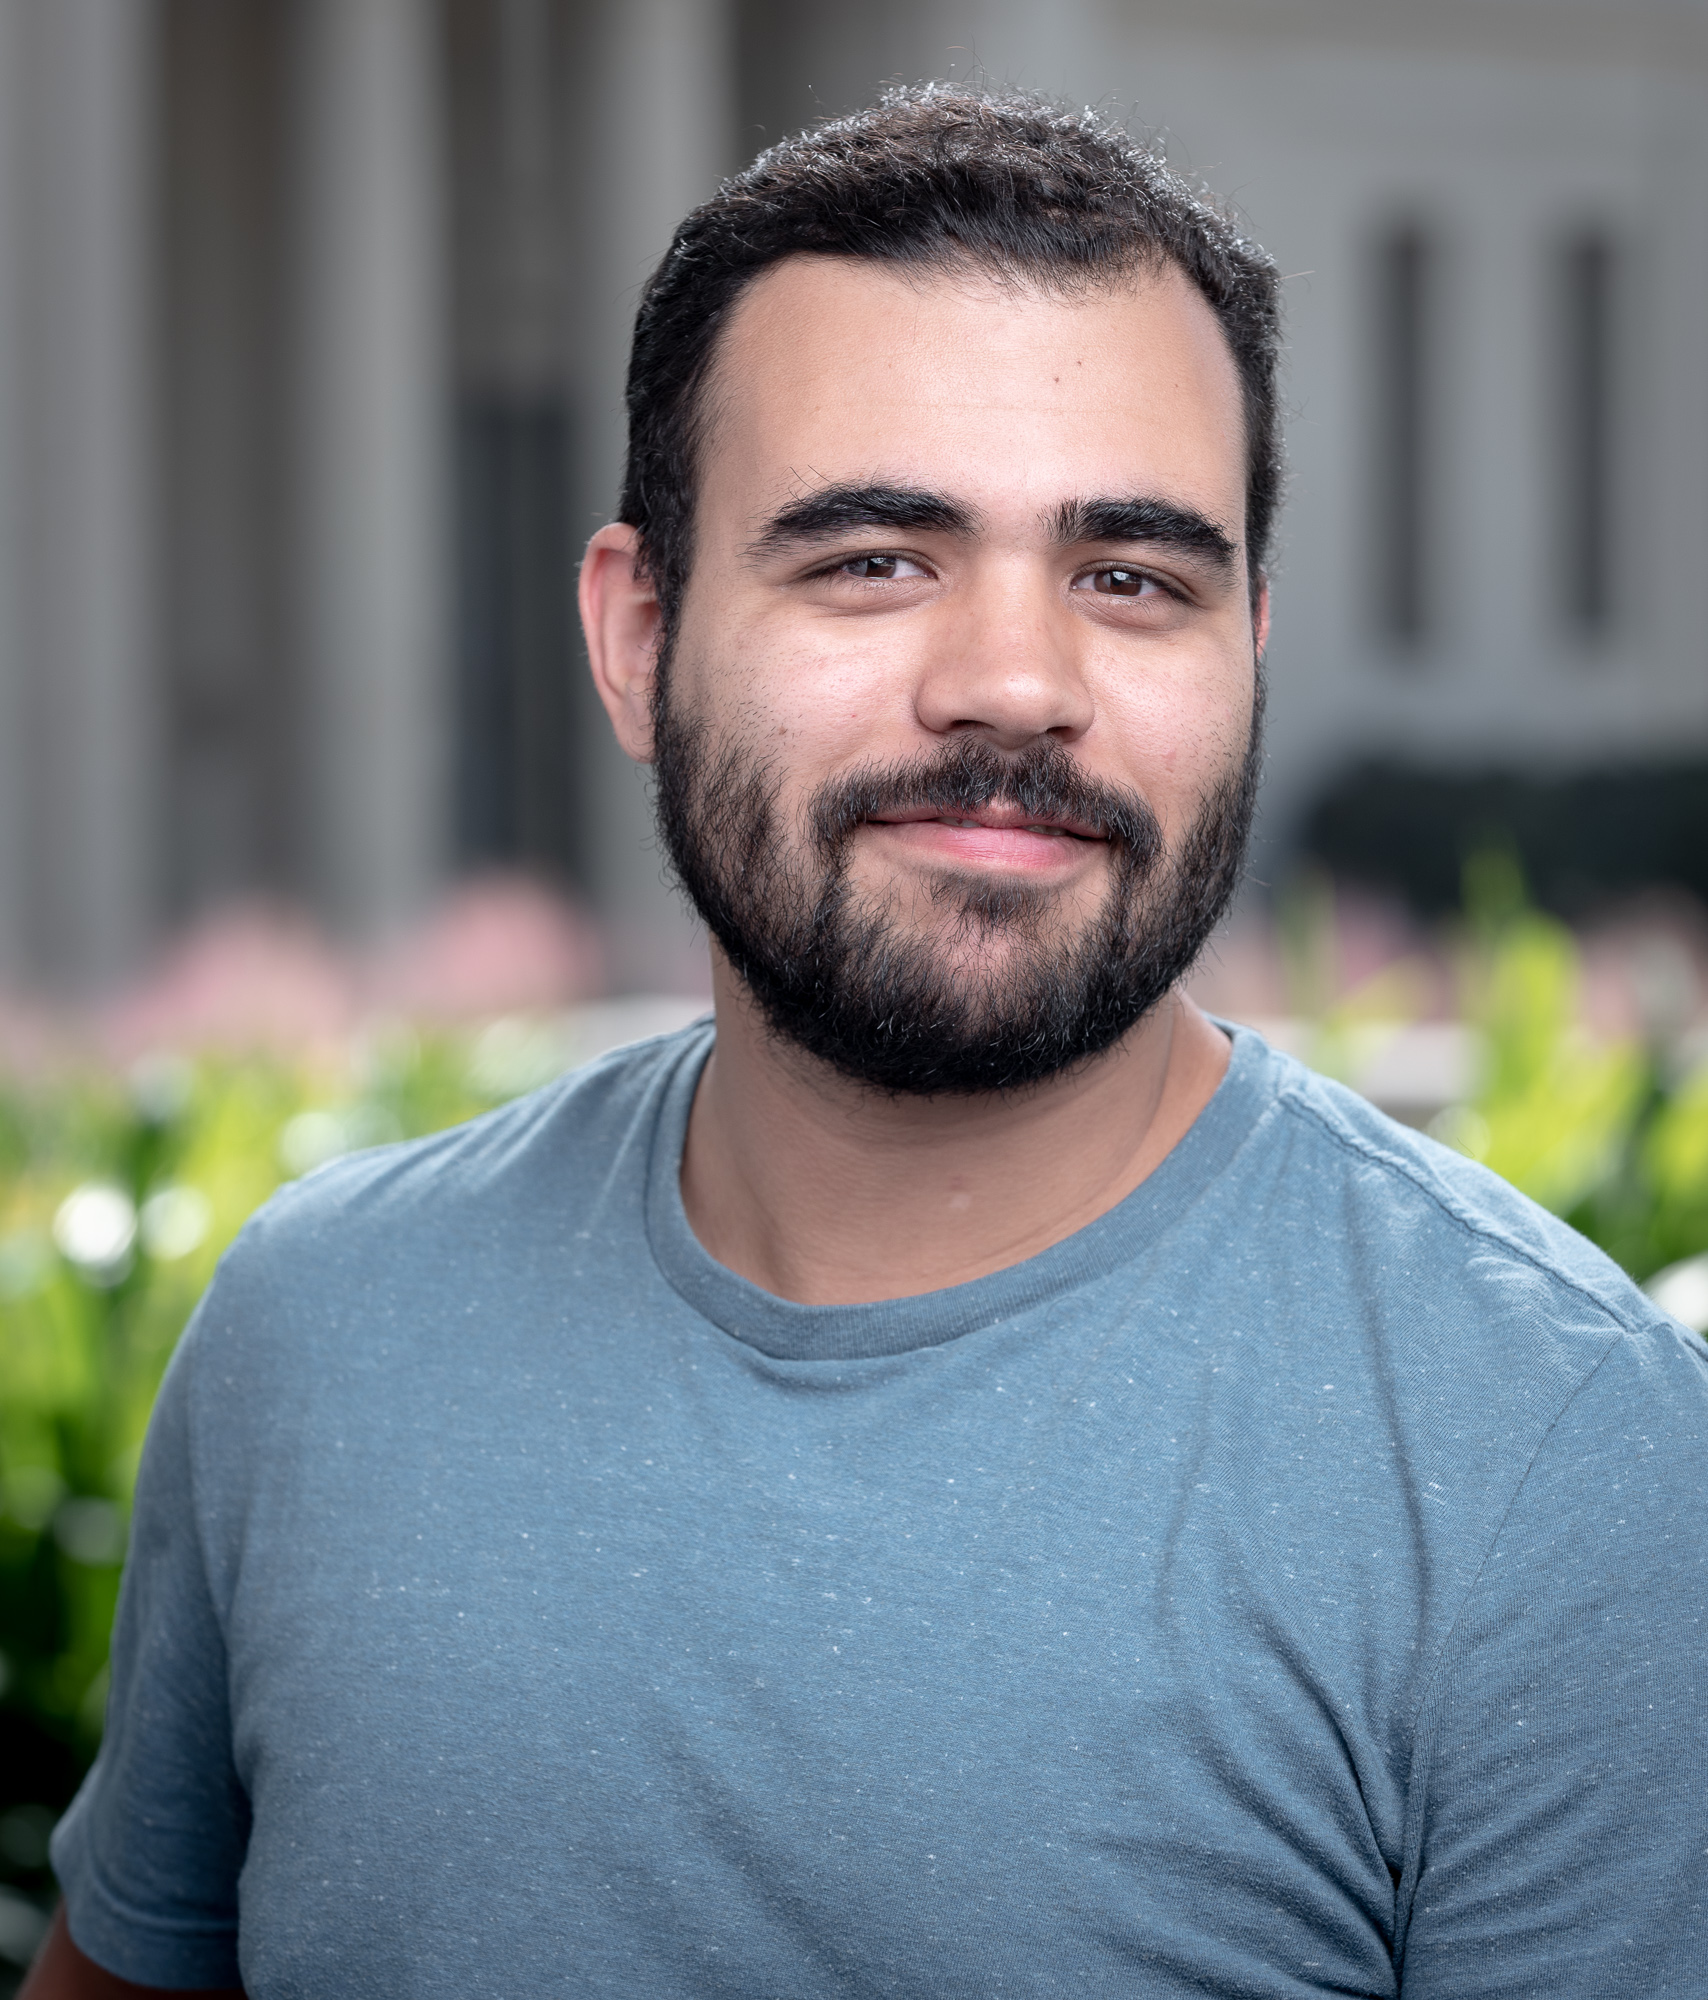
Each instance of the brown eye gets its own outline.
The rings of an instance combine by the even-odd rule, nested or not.
[[[1142,594],[1148,588],[1155,588],[1154,579],[1141,572],[1119,567],[1097,571],[1092,578],[1092,588],[1098,593],[1135,597]]]
[[[929,573],[916,559],[894,553],[874,553],[846,559],[836,564],[834,570],[825,573],[855,581],[885,582],[890,581],[911,581],[925,577]]]

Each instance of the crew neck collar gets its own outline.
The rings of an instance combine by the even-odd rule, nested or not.
[[[779,1361],[846,1363],[930,1348],[1010,1318],[1103,1276],[1149,1249],[1188,1211],[1204,1188],[1227,1166],[1274,1096],[1273,1055],[1258,1034],[1218,1021],[1234,1041],[1228,1071],[1190,1129],[1152,1173],[1114,1208],[1045,1250],[1010,1267],[940,1290],[872,1303],[808,1306],[771,1294],[717,1262],[696,1239],[681,1200],[680,1169],[687,1124],[697,1084],[715,1039],[710,1021],[687,1031],[667,1079],[647,1165],[646,1226],[653,1255],[665,1279],[690,1306],[730,1336]]]

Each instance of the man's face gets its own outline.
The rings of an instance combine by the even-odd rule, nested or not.
[[[778,1030],[850,1073],[887,1089],[963,1091],[1025,1084],[1110,1044],[1181,975],[1226,901],[1239,867],[1255,778],[1256,634],[1243,549],[1244,440],[1238,375],[1209,306],[1172,268],[1070,299],[963,274],[906,275],[852,260],[796,257],[759,278],[734,313],[709,387],[694,559],[657,701],[660,805],[674,860],[723,948]]]

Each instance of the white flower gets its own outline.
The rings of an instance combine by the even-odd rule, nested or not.
[[[144,1202],[139,1217],[139,1231],[143,1250],[156,1261],[173,1261],[189,1255],[204,1241],[212,1220],[211,1206],[205,1195],[188,1185],[172,1185],[159,1189]]]
[[[1646,1281],[1644,1289],[1660,1309],[1698,1333],[1708,1332],[1708,1253],[1675,1263],[1654,1274]]]
[[[62,1255],[95,1283],[112,1284],[124,1276],[137,1232],[139,1216],[128,1192],[111,1182],[91,1181],[81,1184],[61,1203],[53,1223],[53,1238]]]

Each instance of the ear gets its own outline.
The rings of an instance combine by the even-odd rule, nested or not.
[[[661,610],[655,589],[639,561],[639,532],[627,523],[601,527],[590,542],[579,571],[579,607],[593,679],[623,751],[638,763],[651,762],[653,748],[651,704],[661,629]]]
[[[1267,577],[1259,577],[1252,599],[1252,615],[1255,655],[1260,663],[1265,656],[1270,631],[1270,587]]]

